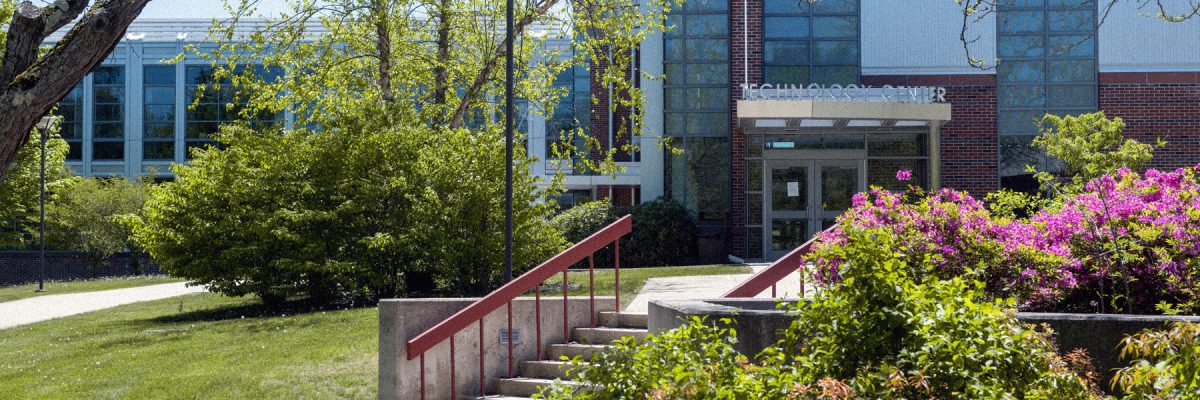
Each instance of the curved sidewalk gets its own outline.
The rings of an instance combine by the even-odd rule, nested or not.
[[[203,286],[186,287],[187,282],[178,282],[129,288],[67,294],[42,296],[0,303],[0,330],[37,322],[105,309],[127,304],[173,297],[207,291]]]
[[[751,274],[687,276],[674,277],[652,278],[648,280],[638,294],[623,311],[631,313],[646,313],[648,309],[648,303],[653,300],[686,300],[715,299],[753,275]],[[800,286],[799,275],[794,273],[787,278],[780,282],[777,287],[777,298],[793,298],[798,297]],[[768,264],[751,264],[752,273],[756,273],[766,268]],[[760,299],[771,298],[769,290],[755,297]]]

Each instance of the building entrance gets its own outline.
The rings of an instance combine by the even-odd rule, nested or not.
[[[768,189],[763,198],[764,222],[763,248],[768,259],[776,259],[795,248],[818,232],[832,225],[837,217],[850,208],[854,194],[866,190],[866,161],[861,159],[826,159],[822,160],[766,160],[763,187]]]

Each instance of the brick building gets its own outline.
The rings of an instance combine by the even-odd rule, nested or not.
[[[1074,115],[1101,110],[1126,121],[1126,134],[1149,143],[1161,138],[1169,144],[1156,152],[1152,167],[1173,168],[1200,163],[1200,19],[1171,24],[1151,17],[1135,2],[1121,1],[1105,16],[1104,3],[1090,0],[1002,0],[998,8],[967,27],[970,55],[986,61],[987,68],[972,67],[960,38],[963,18],[960,6],[950,1],[840,0],[691,0],[668,15],[669,32],[648,37],[641,47],[637,69],[663,79],[641,81],[647,103],[642,116],[646,128],[635,140],[641,153],[627,162],[628,171],[613,178],[582,174],[566,180],[578,197],[613,198],[619,202],[638,202],[663,197],[679,201],[698,214],[703,233],[725,245],[724,253],[750,260],[772,260],[827,225],[846,206],[848,195],[874,185],[897,188],[896,169],[912,169],[915,182],[930,188],[949,187],[981,195],[1003,187],[1026,190],[1036,186],[1025,165],[1053,170],[1057,163],[1028,145],[1038,131],[1033,119],[1045,114]],[[606,131],[611,115],[591,116],[591,133],[604,144],[614,140]],[[658,147],[659,138],[669,138],[679,154]],[[609,112],[602,104],[591,108],[592,114]],[[605,89],[594,84],[587,86],[593,95]]]

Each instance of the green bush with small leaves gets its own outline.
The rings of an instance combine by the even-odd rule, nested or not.
[[[1127,337],[1123,342],[1122,358],[1132,358],[1132,365],[1119,371],[1113,382],[1126,394],[1126,399],[1147,400],[1165,399],[1194,400],[1200,399],[1200,324],[1177,322],[1168,329],[1159,331],[1149,331]]]

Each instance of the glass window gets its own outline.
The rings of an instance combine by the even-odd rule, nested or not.
[[[1038,131],[1036,121],[1047,113],[1065,113],[1076,114],[1094,111],[1097,107],[1096,31],[1097,3],[1091,0],[1050,0],[1046,1],[1018,0],[1001,3],[998,8],[997,57],[1001,59],[997,69],[998,132],[1000,136],[1000,171],[1002,186],[1018,190],[1037,190],[1031,176],[1025,169],[1025,165],[1035,165],[1039,170],[1052,171],[1058,168],[1055,162],[1027,144]]]
[[[143,160],[161,160],[170,161],[175,159],[174,145],[175,141],[176,89],[176,66],[145,66],[143,72],[144,85],[143,104]]]
[[[92,160],[113,161],[124,160],[125,120],[124,110],[125,88],[124,66],[100,66],[93,74],[93,93]]]
[[[67,156],[67,161],[82,161],[82,146],[84,134],[83,117],[83,82],[74,87],[57,105],[54,114],[62,118],[60,122],[60,136],[69,144],[69,150]]]
[[[243,116],[240,112],[246,108],[246,96],[238,94],[229,79],[215,79],[213,69],[209,66],[186,66],[185,71],[185,99],[189,105],[185,114],[184,129],[186,156],[191,158],[191,149],[215,145],[214,135],[218,132],[221,124],[241,121],[260,128],[283,123],[283,113],[270,113],[264,112],[253,115]],[[252,72],[262,79],[269,80],[282,75],[282,68],[254,66]],[[242,71],[234,71],[236,75]]]
[[[807,6],[804,1],[797,2],[793,1],[785,2],[767,1],[764,5],[763,31],[764,45],[763,69],[764,83],[806,85],[811,83],[824,84],[856,84],[860,82],[860,67],[859,3],[853,0],[823,0]]]

